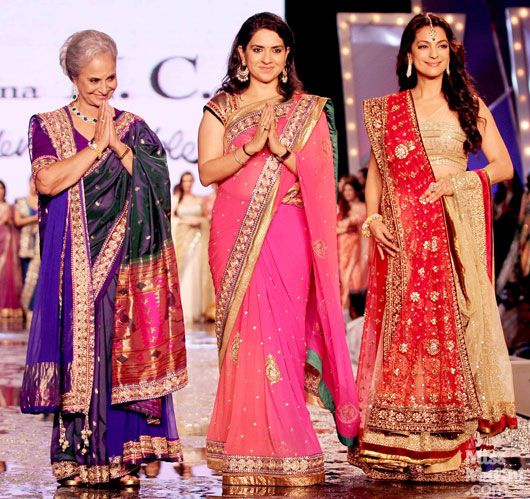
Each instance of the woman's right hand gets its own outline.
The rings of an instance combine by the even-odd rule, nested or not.
[[[98,114],[93,141],[98,145],[98,146],[102,152],[108,147],[110,139],[109,125],[107,120],[111,119],[109,108],[108,104],[105,102],[99,107]]]
[[[274,126],[274,115],[273,106],[265,105],[261,113],[261,115],[254,137],[245,145],[245,149],[249,154],[253,155],[261,151],[267,142],[269,130],[271,126]]]
[[[386,252],[391,256],[395,256],[399,252],[399,248],[394,242],[394,237],[385,225],[384,223],[378,220],[375,220],[370,223],[369,228],[373,238],[376,243],[378,251],[382,259],[384,259],[384,253]]]

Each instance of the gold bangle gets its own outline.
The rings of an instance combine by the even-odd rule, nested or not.
[[[377,213],[375,213],[371,215],[367,217],[367,218],[362,225],[361,229],[361,233],[363,237],[367,238],[371,238],[370,226],[373,221],[379,221],[383,222],[383,216]]]
[[[117,158],[121,161],[131,150],[130,147],[127,145],[125,145],[125,151]]]
[[[241,166],[243,166],[245,163],[245,161],[240,161],[238,157],[237,156],[237,148],[233,150],[233,155],[236,162]]]

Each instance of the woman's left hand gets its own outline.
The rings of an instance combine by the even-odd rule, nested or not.
[[[454,194],[452,185],[451,181],[449,177],[445,177],[430,184],[428,189],[424,192],[420,198],[420,203],[425,204],[434,202],[443,196],[451,196]]]

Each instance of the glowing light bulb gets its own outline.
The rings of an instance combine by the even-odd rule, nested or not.
[[[515,42],[513,46],[514,46],[514,50],[519,51],[522,49],[522,46],[521,42]]]
[[[396,20],[396,24],[401,26],[402,25],[404,24],[404,19],[402,17],[398,17]]]
[[[350,122],[349,124],[348,122],[347,129],[350,131],[354,131],[356,128],[356,124],[354,122]]]
[[[349,150],[349,152],[352,157],[356,157],[358,153],[357,149],[353,148]],[[530,151],[530,148],[528,148],[529,149]]]
[[[512,16],[510,20],[511,20],[512,25],[518,25],[519,21],[519,20],[516,16]]]
[[[530,128],[530,122],[527,120],[523,120],[521,123],[521,129],[524,130],[529,130]]]
[[[345,55],[349,55],[350,53],[350,49],[348,47],[344,47],[342,50],[342,54]]]
[[[375,23],[379,23],[381,20],[381,16],[378,14],[374,14],[373,16],[373,20]]]
[[[353,75],[349,72],[345,72],[344,75],[344,79],[349,80],[351,80],[352,76]]]
[[[445,17],[445,20],[450,24],[452,24],[454,21],[454,17],[451,15],[449,15]]]
[[[527,18],[529,14],[529,12],[527,8],[521,8],[519,12],[520,17],[523,18]]]
[[[458,22],[455,27],[456,27],[457,32],[458,31],[462,31],[464,28],[464,24],[462,22]]]
[[[349,19],[351,23],[355,23],[357,20],[357,16],[355,14],[351,14],[349,17]]]
[[[353,97],[348,97],[346,100],[346,104],[348,105],[352,105],[354,104],[354,100]]]

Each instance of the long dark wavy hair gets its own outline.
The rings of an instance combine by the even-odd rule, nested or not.
[[[348,185],[352,187],[355,192],[357,197],[360,201],[364,202],[363,189],[361,184],[358,179],[354,176],[348,176],[344,183],[342,190]],[[341,219],[346,218],[349,214],[351,208],[349,202],[344,198],[343,192],[339,192],[338,202],[338,206],[339,212]]]
[[[467,137],[463,147],[466,152],[475,152],[481,147],[482,137],[478,128],[479,112],[479,99],[471,76],[465,68],[465,51],[463,45],[455,36],[449,24],[441,17],[432,14],[422,13],[412,18],[404,30],[401,40],[400,49],[398,54],[396,72],[398,76],[400,91],[411,89],[417,85],[417,72],[413,66],[412,75],[408,79],[406,75],[408,64],[408,55],[411,51],[418,29],[431,25],[440,27],[445,31],[449,44],[450,51],[449,76],[444,70],[442,86],[442,91],[451,110],[457,113],[460,125]]]
[[[281,82],[281,73],[278,79],[278,91],[286,100],[292,97],[294,93],[299,93],[303,90],[303,86],[297,74],[294,61],[295,44],[293,32],[286,22],[280,17],[272,13],[266,12],[253,15],[244,22],[234,40],[228,60],[228,64],[227,73],[224,78],[222,84],[221,89],[231,94],[241,94],[249,85],[250,79],[245,82],[241,82],[236,78],[237,71],[242,62],[237,48],[240,46],[245,50],[249,42],[256,32],[262,29],[266,29],[275,32],[283,41],[286,49],[289,48],[289,52],[287,56],[286,67],[288,78],[286,83]]]

